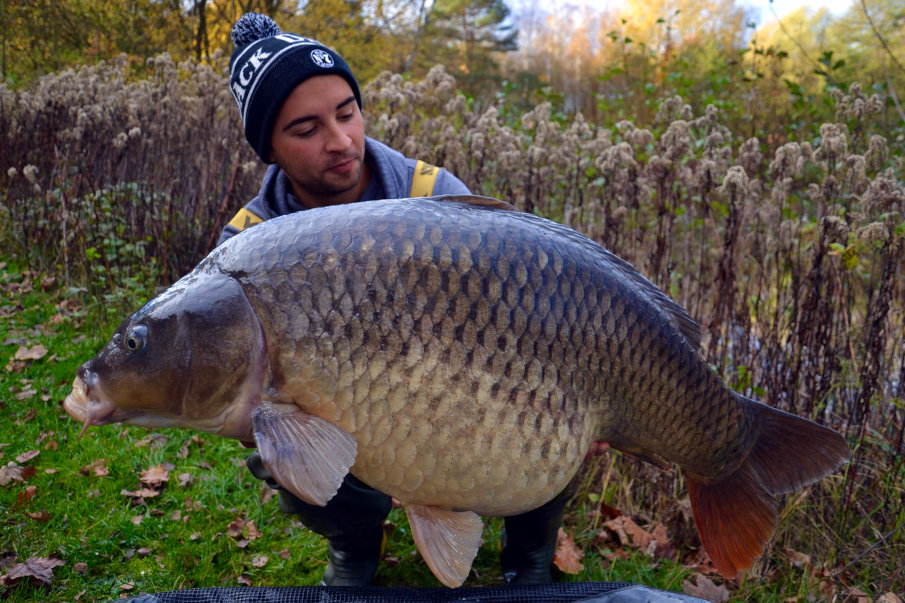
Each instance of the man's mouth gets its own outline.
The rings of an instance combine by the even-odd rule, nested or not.
[[[354,157],[346,158],[330,166],[327,170],[328,172],[339,173],[347,173],[354,169],[359,160],[357,156]]]

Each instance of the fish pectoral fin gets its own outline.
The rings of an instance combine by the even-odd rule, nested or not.
[[[416,546],[434,575],[447,587],[457,587],[462,585],[471,569],[471,565],[480,547],[483,524],[480,516],[470,511],[454,511],[432,506],[416,505],[404,505]]]
[[[264,403],[253,412],[252,421],[255,441],[265,467],[279,484],[307,503],[323,506],[335,495],[355,461],[357,450],[357,442],[353,436],[327,421],[306,412],[297,407],[287,409]]]

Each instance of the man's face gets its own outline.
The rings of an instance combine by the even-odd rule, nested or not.
[[[358,201],[367,185],[368,171],[364,160],[365,148],[363,119],[351,88],[347,81],[339,75],[331,74],[312,77],[299,84],[286,99],[276,119],[271,139],[271,160],[278,164],[287,175],[293,186],[293,193],[305,206],[314,207]]]

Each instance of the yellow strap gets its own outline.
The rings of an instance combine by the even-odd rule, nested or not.
[[[416,164],[410,192],[410,197],[427,197],[432,195],[435,181],[439,171],[438,167],[428,164],[418,159]]]
[[[240,231],[263,221],[263,219],[245,208],[242,208],[231,220],[228,225],[233,227]]]

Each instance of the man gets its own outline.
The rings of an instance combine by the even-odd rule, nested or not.
[[[238,19],[231,33],[236,47],[230,61],[230,91],[237,102],[248,142],[268,167],[259,192],[223,229],[218,245],[253,224],[281,215],[330,205],[435,194],[469,194],[468,188],[448,171],[423,165],[364,135],[360,90],[354,76],[341,55],[317,42],[294,34],[282,33],[272,18],[251,12]],[[246,461],[253,474],[279,490],[280,509],[299,516],[304,525],[327,538],[329,557],[322,584],[333,586],[358,586],[370,584],[377,570],[383,547],[383,523],[391,507],[390,496],[373,489],[349,474],[337,494],[324,508],[306,503],[276,485],[255,451]],[[567,496],[565,492],[537,510],[506,519],[501,560],[507,583],[551,582],[551,565]]]

